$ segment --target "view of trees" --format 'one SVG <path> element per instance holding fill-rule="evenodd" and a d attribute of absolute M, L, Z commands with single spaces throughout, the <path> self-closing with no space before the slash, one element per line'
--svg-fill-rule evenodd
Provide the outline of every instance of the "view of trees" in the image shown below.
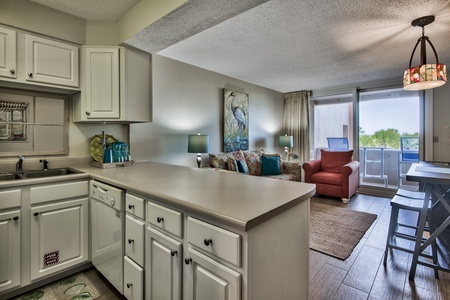
<path fill-rule="evenodd" d="M 359 131 L 359 141 L 360 147 L 374 147 L 385 148 L 400 149 L 400 137 L 418 137 L 418 132 L 414 133 L 404 133 L 400 134 L 397 129 L 392 128 L 379 130 L 375 132 L 375 133 L 371 135 L 365 134 L 364 130 L 360 126 Z"/>

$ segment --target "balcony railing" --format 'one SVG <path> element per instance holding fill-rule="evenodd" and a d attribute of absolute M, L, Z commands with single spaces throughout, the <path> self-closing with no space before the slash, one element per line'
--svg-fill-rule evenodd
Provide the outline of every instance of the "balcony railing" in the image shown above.
<path fill-rule="evenodd" d="M 403 152 L 398 149 L 362 147 L 359 150 L 360 161 L 361 165 L 360 170 L 360 185 L 380 186 L 382 187 L 395 189 L 399 188 L 416 189 L 418 183 L 406 181 L 405 175 L 410 167 L 415 161 L 410 159 L 406 160 L 402 159 Z"/>

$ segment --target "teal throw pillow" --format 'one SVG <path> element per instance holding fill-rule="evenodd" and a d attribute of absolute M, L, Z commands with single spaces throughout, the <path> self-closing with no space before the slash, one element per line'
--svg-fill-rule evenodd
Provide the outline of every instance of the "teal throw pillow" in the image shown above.
<path fill-rule="evenodd" d="M 238 171 L 241 173 L 243 173 L 248 175 L 249 174 L 249 170 L 245 161 L 237 160 L 236 163 L 237 161 Z"/>
<path fill-rule="evenodd" d="M 262 176 L 269 175 L 279 175 L 281 174 L 280 169 L 280 160 L 279 156 L 270 156 L 262 155 L 261 157 L 261 161 L 262 167 L 261 174 Z"/>

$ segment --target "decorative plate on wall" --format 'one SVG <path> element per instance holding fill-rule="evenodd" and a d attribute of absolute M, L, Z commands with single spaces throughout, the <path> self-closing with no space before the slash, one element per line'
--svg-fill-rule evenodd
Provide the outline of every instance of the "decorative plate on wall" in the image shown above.
<path fill-rule="evenodd" d="M 100 135 L 95 135 L 93 139 L 90 142 L 90 154 L 93 159 L 98 162 L 101 163 L 103 162 L 103 153 L 102 136 Z M 111 144 L 117 141 L 117 139 L 110 135 L 105 135 L 106 140 L 108 144 Z"/>

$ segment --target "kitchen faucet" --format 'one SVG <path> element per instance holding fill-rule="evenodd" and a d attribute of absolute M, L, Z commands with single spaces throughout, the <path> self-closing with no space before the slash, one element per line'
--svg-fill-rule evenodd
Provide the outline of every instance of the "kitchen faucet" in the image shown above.
<path fill-rule="evenodd" d="M 23 166 L 23 162 L 25 158 L 23 156 L 19 155 L 19 160 L 16 164 L 16 171 L 23 171 L 22 164 Z"/>
<path fill-rule="evenodd" d="M 48 160 L 42 159 L 39 161 L 44 164 L 43 165 L 44 170 L 48 170 L 48 163 L 50 162 L 46 161 Z"/>

